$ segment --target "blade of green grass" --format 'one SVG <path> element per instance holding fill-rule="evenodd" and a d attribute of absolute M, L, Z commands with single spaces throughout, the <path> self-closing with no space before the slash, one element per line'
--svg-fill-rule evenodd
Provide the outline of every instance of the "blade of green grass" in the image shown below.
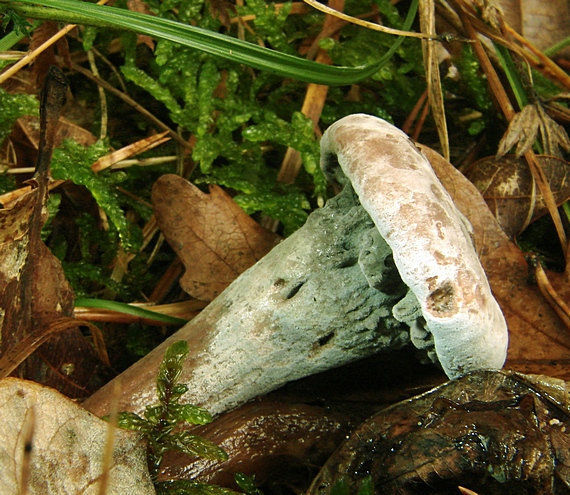
<path fill-rule="evenodd" d="M 85 307 L 103 309 L 131 315 L 141 318 L 148 319 L 167 324 L 180 325 L 186 324 L 188 320 L 183 319 L 163 314 L 135 306 L 129 304 L 106 300 L 91 298 L 80 298 L 75 301 L 75 307 Z"/>
<path fill-rule="evenodd" d="M 497 43 L 493 43 L 501 65 L 506 75 L 512 90 L 514 94 L 520 109 L 521 110 L 529 103 L 525 88 L 518 73 L 517 69 L 508 49 Z"/>
<path fill-rule="evenodd" d="M 397 38 L 393 45 L 379 63 L 367 66 L 353 67 L 326 65 L 282 53 L 218 33 L 166 19 L 121 9 L 74 0 L 20 0 L 20 3 L 41 5 L 52 9 L 35 9 L 31 7 L 23 7 L 21 11 L 30 17 L 40 18 L 86 25 L 105 25 L 116 28 L 128 30 L 171 41 L 284 77 L 307 82 L 333 86 L 354 84 L 373 75 L 388 61 L 403 40 L 403 37 Z M 417 11 L 418 0 L 413 0 L 404 23 L 403 30 L 409 30 Z M 18 10 L 18 4 L 9 3 L 14 10 Z"/>
<path fill-rule="evenodd" d="M 12 31 L 0 39 L 0 52 L 4 52 L 9 50 L 16 44 L 28 35 L 21 32 Z M 30 33 L 42 23 L 39 21 L 33 23 L 29 29 Z"/>

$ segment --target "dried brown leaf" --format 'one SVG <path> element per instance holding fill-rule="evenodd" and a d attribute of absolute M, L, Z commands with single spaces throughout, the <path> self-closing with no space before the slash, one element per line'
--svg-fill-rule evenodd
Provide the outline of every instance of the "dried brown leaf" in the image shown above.
<path fill-rule="evenodd" d="M 532 222 L 549 212 L 543 196 L 537 188 L 527 162 L 524 158 L 518 158 L 513 155 L 508 155 L 498 159 L 491 157 L 477 161 L 465 171 L 465 175 L 479 190 L 500 225 L 510 238 L 514 238 L 519 234 Z M 557 158 L 546 156 L 536 156 L 546 176 L 557 205 L 560 205 L 570 198 L 570 168 L 568 162 Z"/>
<path fill-rule="evenodd" d="M 37 190 L 33 190 L 22 197 L 9 208 L 0 210 L 0 306 L 3 316 L 0 332 L 1 338 L 0 355 L 5 356 L 19 342 L 49 326 L 52 321 L 73 314 L 73 292 L 65 277 L 59 260 L 55 258 L 43 243 L 31 243 L 30 238 L 30 222 L 37 199 Z M 98 387 L 96 371 L 101 367 L 91 345 L 86 340 L 77 326 L 60 333 L 38 349 L 36 353 L 17 370 L 17 375 L 53 386 L 70 396 L 85 397 Z M 33 266 L 29 265 L 30 258 L 34 260 Z"/>
<path fill-rule="evenodd" d="M 552 156 L 561 157 L 560 147 L 561 148 L 566 151 L 570 151 L 570 139 L 564 127 L 560 125 L 546 113 L 544 108 L 541 104 L 538 108 L 541 122 L 541 131 L 545 153 Z"/>
<path fill-rule="evenodd" d="M 508 153 L 510 149 L 516 145 L 516 155 L 519 157 L 531 149 L 537 138 L 540 130 L 543 146 L 545 154 L 557 157 L 561 156 L 559 148 L 562 148 L 567 151 L 570 150 L 570 140 L 564 128 L 554 121 L 544 110 L 541 104 L 531 104 L 524 107 L 522 111 L 514 115 L 505 134 L 499 144 L 497 156 L 501 157 Z"/>
<path fill-rule="evenodd" d="M 528 282 L 529 269 L 523 253 L 507 236 L 496 221 L 481 195 L 471 183 L 439 154 L 429 148 L 421 146 L 422 151 L 426 154 L 438 176 L 453 198 L 460 211 L 470 220 L 474 230 L 474 242 L 494 294 L 506 318 L 509 329 L 509 346 L 506 367 L 522 372 L 543 374 L 566 379 L 570 378 L 570 333 L 542 295 L 538 287 Z"/>
<path fill-rule="evenodd" d="M 64 139 L 73 139 L 83 146 L 89 146 L 95 143 L 97 139 L 92 133 L 68 120 L 64 117 L 60 117 L 58 126 L 55 137 L 54 144 L 57 148 Z M 39 118 L 31 116 L 25 116 L 17 119 L 17 124 L 16 139 L 22 142 L 36 150 L 39 149 L 40 131 Z"/>
<path fill-rule="evenodd" d="M 498 149 L 497 156 L 500 157 L 508 153 L 511 148 L 516 145 L 516 155 L 520 157 L 527 151 L 529 151 L 537 138 L 540 125 L 538 114 L 534 105 L 526 105 L 521 112 L 516 113 L 509 124 L 507 131 L 501 140 Z"/>
<path fill-rule="evenodd" d="M 159 226 L 169 243 L 184 263 L 186 271 L 180 282 L 183 289 L 195 298 L 205 300 L 213 300 L 240 274 L 264 256 L 280 240 L 277 235 L 265 230 L 253 220 L 218 186 L 210 186 L 210 194 L 203 193 L 196 186 L 176 175 L 165 175 L 155 183 L 152 193 L 152 201 Z"/>
<path fill-rule="evenodd" d="M 49 70 L 52 81 L 59 89 L 55 92 L 47 92 L 43 98 L 46 146 L 40 150 L 35 176 L 30 182 L 33 188 L 8 207 L 0 210 L 0 308 L 2 315 L 0 322 L 0 356 L 9 355 L 12 348 L 31 335 L 39 335 L 59 318 L 72 315 L 74 294 L 66 279 L 60 262 L 48 249 L 41 240 L 40 233 L 46 218 L 47 187 L 52 146 L 56 132 L 56 126 L 67 86 L 61 72 Z M 15 371 L 18 376 L 48 384 L 73 397 L 85 397 L 101 384 L 96 383 L 100 364 L 91 345 L 84 338 L 79 328 L 75 327 L 58 334 L 41 347 Z"/>
<path fill-rule="evenodd" d="M 568 27 L 570 24 L 570 5 L 567 0 L 552 0 L 547 2 L 540 0 L 519 0 L 519 14 L 521 21 L 521 34 L 538 48 L 543 50 L 552 46 L 568 36 Z M 508 6 L 505 6 L 503 10 L 507 11 Z M 566 49 L 566 56 L 570 52 Z"/>

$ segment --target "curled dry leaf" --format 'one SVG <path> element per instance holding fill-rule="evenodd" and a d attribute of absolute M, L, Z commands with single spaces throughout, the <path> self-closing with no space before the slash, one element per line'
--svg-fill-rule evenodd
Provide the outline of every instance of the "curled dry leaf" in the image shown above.
<path fill-rule="evenodd" d="M 254 264 L 275 246 L 280 239 L 277 235 L 265 230 L 252 219 L 218 186 L 210 186 L 210 194 L 204 193 L 191 183 L 176 175 L 165 175 L 156 182 L 152 191 L 152 201 L 159 226 L 165 237 L 185 265 L 186 271 L 180 282 L 183 289 L 195 298 L 210 301 L 216 297 L 241 273 Z"/>
<path fill-rule="evenodd" d="M 570 140 L 564 128 L 553 120 L 544 110 L 541 104 L 529 104 L 513 117 L 510 123 L 507 131 L 501 140 L 497 155 L 500 157 L 508 153 L 511 148 L 516 145 L 516 155 L 520 157 L 525 153 L 531 149 L 538 136 L 540 130 L 544 151 L 547 155 L 560 156 L 559 147 L 567 151 L 570 150 Z"/>
<path fill-rule="evenodd" d="M 0 414 L 2 418 L 0 433 L 0 491 L 3 495 L 18 495 L 25 492 L 25 486 L 29 495 L 98 494 L 100 480 L 103 470 L 103 461 L 109 424 L 98 418 L 54 390 L 34 383 L 8 377 L 0 382 Z M 106 495 L 122 495 L 130 493 L 140 495 L 155 494 L 146 463 L 146 445 L 139 434 L 123 430 L 116 430 L 114 448 L 110 465 Z M 22 481 L 22 468 L 28 475 Z"/>
<path fill-rule="evenodd" d="M 465 171 L 465 175 L 479 190 L 500 225 L 509 237 L 514 239 L 520 233 L 532 222 L 549 212 L 543 196 L 538 189 L 525 159 L 510 155 L 499 158 L 489 157 L 476 162 Z M 570 198 L 570 168 L 567 161 L 549 156 L 536 156 L 543 169 L 557 204 L 560 205 Z"/>
<path fill-rule="evenodd" d="M 421 146 L 421 149 L 428 158 L 437 175 L 453 198 L 460 211 L 469 219 L 474 231 L 474 242 L 494 294 L 507 321 L 510 336 L 506 367 L 522 372 L 542 374 L 568 379 L 570 375 L 570 335 L 565 326 L 544 298 L 536 285 L 530 285 L 528 281 L 529 268 L 522 252 L 507 236 L 497 222 L 475 186 L 440 155 L 427 147 Z"/>

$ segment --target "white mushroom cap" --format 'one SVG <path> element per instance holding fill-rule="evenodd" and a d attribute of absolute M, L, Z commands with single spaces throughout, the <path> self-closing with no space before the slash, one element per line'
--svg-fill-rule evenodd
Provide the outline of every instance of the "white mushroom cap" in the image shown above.
<path fill-rule="evenodd" d="M 419 302 L 428 331 L 432 333 L 438 358 L 446 374 L 451 378 L 479 369 L 499 369 L 505 363 L 508 340 L 508 332 L 505 320 L 498 304 L 492 295 L 489 284 L 470 237 L 470 226 L 436 176 L 429 162 L 402 131 L 382 119 L 358 113 L 339 120 L 324 133 L 321 143 L 321 164 L 326 172 L 331 166 L 331 155 L 335 155 L 342 170 L 383 237 L 392 249 L 394 260 L 402 279 L 410 288 Z"/>

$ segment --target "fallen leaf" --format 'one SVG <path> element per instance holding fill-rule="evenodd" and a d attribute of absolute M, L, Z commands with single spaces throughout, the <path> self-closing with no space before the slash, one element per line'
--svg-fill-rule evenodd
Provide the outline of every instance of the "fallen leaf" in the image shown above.
<path fill-rule="evenodd" d="M 564 0 L 545 2 L 541 0 L 497 0 L 505 14 L 505 20 L 516 30 L 539 49 L 544 50 L 551 47 L 568 36 L 568 28 L 570 21 L 570 5 Z M 567 47 L 563 52 L 567 57 L 569 52 Z"/>
<path fill-rule="evenodd" d="M 566 493 L 570 480 L 568 452 L 570 441 L 568 430 L 570 423 L 569 411 L 546 395 L 541 387 L 527 381 L 525 375 L 504 371 L 479 371 L 445 383 L 430 391 L 384 409 L 358 427 L 329 459 L 306 493 L 310 495 L 329 495 L 336 492 L 336 483 L 342 479 L 351 489 L 345 493 L 357 493 L 370 475 L 376 492 L 386 495 L 426 493 L 456 494 L 458 485 L 476 488 L 478 493 L 507 494 L 532 493 L 551 495 Z"/>
<path fill-rule="evenodd" d="M 87 147 L 95 143 L 97 139 L 92 133 L 61 116 L 55 136 L 54 141 L 54 146 L 59 146 L 64 139 L 72 139 Z M 23 144 L 32 147 L 36 152 L 39 148 L 40 136 L 40 127 L 39 118 L 32 116 L 23 116 L 16 121 L 17 125 L 15 131 L 11 134 L 15 139 Z"/>
<path fill-rule="evenodd" d="M 469 181 L 440 155 L 427 147 L 421 146 L 422 152 L 426 155 L 440 179 L 453 198 L 460 211 L 470 220 L 474 230 L 474 242 L 494 294 L 506 318 L 509 330 L 509 346 L 506 367 L 526 373 L 543 374 L 566 379 L 570 379 L 570 334 L 563 323 L 545 300 L 537 286 L 529 284 L 529 269 L 523 253 L 507 236 L 496 221 L 484 200 L 473 184 Z"/>
<path fill-rule="evenodd" d="M 109 425 L 51 388 L 15 378 L 8 378 L 0 381 L 0 413 L 2 420 L 0 431 L 0 491 L 3 495 L 18 495 L 24 493 L 31 495 L 57 495 L 71 493 L 86 495 L 98 495 Z M 108 474 L 109 475 L 106 495 L 122 495 L 126 494 L 149 495 L 155 493 L 148 471 L 146 460 L 146 444 L 138 433 L 118 429 L 114 431 L 115 441 Z"/>
<path fill-rule="evenodd" d="M 210 301 L 216 297 L 240 274 L 259 260 L 280 240 L 278 236 L 264 229 L 252 219 L 219 187 L 214 185 L 210 186 L 210 194 L 204 193 L 191 183 L 176 175 L 166 175 L 158 179 L 152 189 L 152 202 L 160 229 L 169 243 L 185 265 L 186 271 L 180 282 L 181 287 L 188 293 L 198 299 Z"/>
<path fill-rule="evenodd" d="M 9 358 L 11 350 L 20 342 L 32 335 L 38 335 L 55 320 L 73 314 L 74 294 L 66 279 L 60 262 L 48 249 L 41 240 L 40 234 L 45 218 L 44 208 L 47 197 L 47 186 L 51 148 L 56 130 L 57 117 L 52 110 L 47 110 L 46 148 L 40 151 L 37 169 L 32 183 L 33 189 L 5 208 L 0 210 L 0 308 L 2 315 L 0 322 L 0 353 L 3 359 Z M 17 376 L 34 380 L 54 387 L 72 397 L 85 397 L 101 385 L 98 381 L 101 365 L 92 347 L 77 326 L 58 334 L 43 345 L 15 371 Z"/>
<path fill-rule="evenodd" d="M 532 222 L 549 212 L 543 196 L 536 186 L 527 162 L 524 158 L 518 158 L 513 155 L 507 155 L 501 158 L 490 157 L 477 161 L 465 171 L 465 175 L 479 190 L 500 225 L 510 238 L 514 239 L 519 234 Z M 570 170 L 569 163 L 561 159 L 548 156 L 536 156 L 544 171 L 553 194 L 557 205 L 560 205 L 570 198 Z"/>

